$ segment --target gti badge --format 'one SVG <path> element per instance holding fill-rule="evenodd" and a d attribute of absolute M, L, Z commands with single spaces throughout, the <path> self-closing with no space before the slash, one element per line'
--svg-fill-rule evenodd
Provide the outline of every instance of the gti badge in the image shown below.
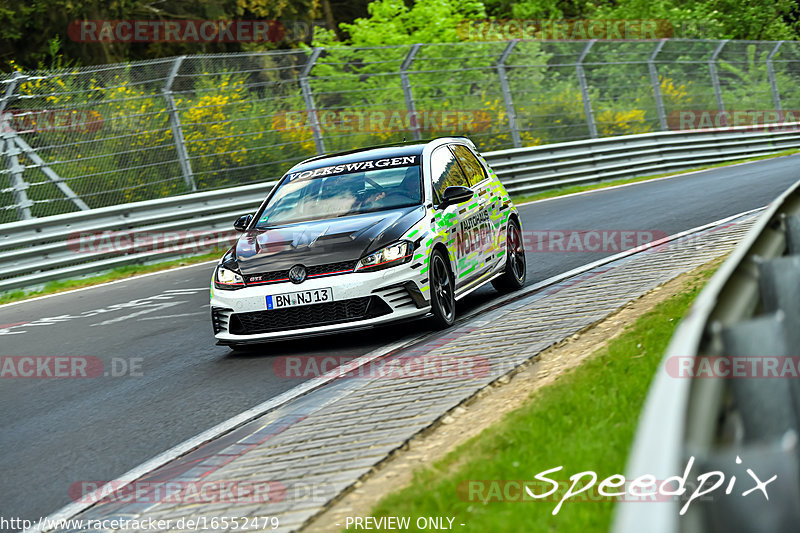
<path fill-rule="evenodd" d="M 296 284 L 302 283 L 307 277 L 307 273 L 305 267 L 301 265 L 296 265 L 289 270 L 289 277 L 290 281 Z"/>

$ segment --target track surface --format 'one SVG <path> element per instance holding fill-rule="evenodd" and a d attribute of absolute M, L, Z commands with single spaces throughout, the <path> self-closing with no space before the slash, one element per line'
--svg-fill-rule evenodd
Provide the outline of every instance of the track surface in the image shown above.
<path fill-rule="evenodd" d="M 232 416 L 293 387 L 302 380 L 275 376 L 270 355 L 360 355 L 392 341 L 430 331 L 424 321 L 352 334 L 272 344 L 259 353 L 232 356 L 227 348 L 215 346 L 207 311 L 209 281 L 213 265 L 206 264 L 0 308 L 0 356 L 68 355 L 98 357 L 107 371 L 113 373 L 133 366 L 137 375 L 103 376 L 91 379 L 1 379 L 0 388 L 0 516 L 36 520 L 70 502 L 69 487 L 76 482 L 110 480 L 167 449 Z M 671 234 L 765 205 L 799 178 L 797 170 L 800 156 L 792 156 L 530 204 L 520 208 L 525 231 L 551 229 L 582 230 L 647 230 Z M 533 283 L 617 252 L 613 250 L 594 253 L 528 253 L 528 283 Z M 490 287 L 478 291 L 459 304 L 460 313 L 491 300 L 496 295 Z"/>

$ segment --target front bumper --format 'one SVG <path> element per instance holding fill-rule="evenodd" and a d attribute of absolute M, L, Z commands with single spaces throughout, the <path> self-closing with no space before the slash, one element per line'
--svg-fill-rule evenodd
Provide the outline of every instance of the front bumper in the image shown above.
<path fill-rule="evenodd" d="M 362 328 L 420 316 L 430 312 L 430 303 L 427 298 L 427 275 L 420 274 L 419 268 L 403 265 L 375 272 L 358 272 L 308 279 L 299 285 L 287 282 L 248 287 L 233 291 L 213 289 L 211 301 L 212 323 L 218 343 L 231 345 L 329 333 L 355 328 Z M 266 309 L 266 296 L 331 287 L 333 294 L 333 302 L 269 310 Z"/>

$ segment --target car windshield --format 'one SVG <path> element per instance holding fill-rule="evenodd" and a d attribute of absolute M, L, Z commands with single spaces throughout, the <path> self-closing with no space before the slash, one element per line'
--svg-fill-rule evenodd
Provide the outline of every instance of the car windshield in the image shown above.
<path fill-rule="evenodd" d="M 269 226 L 332 218 L 418 205 L 422 203 L 422 191 L 418 156 L 394 158 L 328 167 L 288 174 L 260 214 L 257 227 L 261 228 Z M 374 168 L 384 161 L 397 163 L 389 168 Z M 345 170 L 341 174 L 330 175 L 337 170 Z M 364 167 L 373 169 L 363 171 Z M 353 168 L 353 172 L 346 171 Z"/>

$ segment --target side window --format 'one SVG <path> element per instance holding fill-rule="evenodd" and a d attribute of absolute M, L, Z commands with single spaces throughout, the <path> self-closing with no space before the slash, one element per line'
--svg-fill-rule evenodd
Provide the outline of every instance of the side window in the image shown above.
<path fill-rule="evenodd" d="M 483 167 L 471 150 L 465 146 L 461 145 L 452 145 L 452 149 L 457 159 L 467 176 L 470 186 L 476 185 L 488 177 Z"/>
<path fill-rule="evenodd" d="M 456 159 L 452 152 L 445 145 L 436 149 L 431 156 L 432 184 L 437 200 L 441 199 L 443 193 L 446 188 L 450 186 L 468 186 L 468 181 Z"/>

